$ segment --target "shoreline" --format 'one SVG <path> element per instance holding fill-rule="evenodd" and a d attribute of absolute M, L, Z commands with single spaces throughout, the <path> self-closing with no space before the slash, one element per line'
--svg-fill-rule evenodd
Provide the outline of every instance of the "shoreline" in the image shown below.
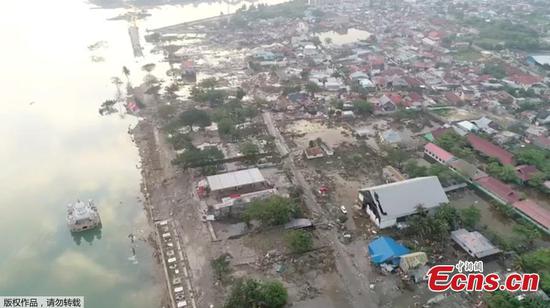
<path fill-rule="evenodd" d="M 208 261 L 212 259 L 212 243 L 207 225 L 200 218 L 200 203 L 194 197 L 192 184 L 194 180 L 192 172 L 185 172 L 170 163 L 176 155 L 170 144 L 165 141 L 161 131 L 155 125 L 154 115 L 151 110 L 143 109 L 140 120 L 130 132 L 138 149 L 141 161 L 141 168 L 142 179 L 141 188 L 144 199 L 144 208 L 150 225 L 153 229 L 155 241 L 151 243 L 154 251 L 156 261 L 155 270 L 155 277 L 162 277 L 159 281 L 163 281 L 161 307 L 175 307 L 176 302 L 186 301 L 189 308 L 206 307 L 220 302 L 220 295 L 209 287 L 214 284 L 212 271 Z M 167 222 L 161 227 L 157 222 Z M 169 238 L 164 237 L 166 233 L 171 233 Z M 174 294 L 176 288 L 183 289 Z M 203 241 L 198 241 L 199 238 L 208 239 Z M 148 104 L 149 109 L 153 106 Z"/>
<path fill-rule="evenodd" d="M 150 164 L 145 162 L 150 159 L 150 154 L 147 149 L 148 137 L 147 135 L 152 133 L 152 127 L 147 127 L 147 119 L 140 118 L 134 128 L 130 128 L 128 132 L 138 151 L 140 162 L 139 168 L 141 176 L 140 189 L 143 199 L 143 208 L 147 218 L 148 224 L 151 229 L 147 238 L 149 244 L 153 251 L 154 267 L 153 265 L 152 274 L 155 280 L 155 284 L 159 284 L 160 294 L 159 307 L 165 307 L 170 301 L 170 293 L 166 283 L 167 275 L 162 258 L 162 254 L 159 240 L 160 240 L 153 215 L 154 206 L 151 202 L 149 190 L 150 184 L 150 180 L 147 175 L 150 171 L 148 169 Z M 171 303 L 168 307 L 172 306 Z"/>

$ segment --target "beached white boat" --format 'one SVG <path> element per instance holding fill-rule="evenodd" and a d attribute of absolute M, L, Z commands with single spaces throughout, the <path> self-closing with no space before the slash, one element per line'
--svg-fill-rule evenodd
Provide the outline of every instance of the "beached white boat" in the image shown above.
<path fill-rule="evenodd" d="M 77 202 L 73 204 L 69 204 L 67 207 L 67 223 L 69 228 L 71 232 L 79 232 L 92 229 L 101 226 L 101 220 L 97 208 L 91 199 L 87 203 L 77 200 Z"/>

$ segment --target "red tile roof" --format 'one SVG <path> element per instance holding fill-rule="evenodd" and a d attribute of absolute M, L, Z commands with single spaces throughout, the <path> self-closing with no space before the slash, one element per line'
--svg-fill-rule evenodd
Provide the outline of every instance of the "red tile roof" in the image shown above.
<path fill-rule="evenodd" d="M 409 99 L 410 97 L 411 101 L 416 102 L 421 102 L 423 100 L 423 96 L 415 92 L 410 92 L 409 95 Z"/>
<path fill-rule="evenodd" d="M 428 35 L 429 38 L 433 40 L 440 40 L 442 38 L 443 34 L 441 32 L 435 31 L 431 31 Z"/>
<path fill-rule="evenodd" d="M 535 174 L 540 171 L 535 167 L 537 166 L 529 165 L 521 165 L 516 167 L 516 171 L 517 175 L 521 180 L 526 181 L 530 180 L 534 174 Z"/>
<path fill-rule="evenodd" d="M 388 76 L 393 76 L 397 75 L 402 76 L 404 75 L 404 71 L 402 69 L 393 67 L 395 68 L 389 68 L 383 71 L 382 71 L 380 75 L 385 77 Z"/>
<path fill-rule="evenodd" d="M 445 162 L 449 161 L 454 158 L 454 155 L 450 153 L 436 145 L 432 143 L 429 143 L 424 146 L 425 150 L 429 151 L 435 155 L 439 158 L 444 162 Z"/>
<path fill-rule="evenodd" d="M 323 154 L 323 150 L 319 147 L 310 147 L 305 150 L 307 155 L 310 157 L 315 157 L 322 156 Z"/>
<path fill-rule="evenodd" d="M 531 75 L 525 74 L 517 74 L 512 76 L 509 79 L 521 85 L 532 85 L 541 81 L 543 80 L 539 77 Z"/>
<path fill-rule="evenodd" d="M 537 222 L 541 225 L 550 230 L 550 210 L 544 208 L 532 200 L 527 199 L 525 200 L 513 203 L 513 206 Z"/>
<path fill-rule="evenodd" d="M 418 79 L 408 76 L 404 76 L 403 79 L 410 87 L 417 87 L 422 85 L 422 81 L 421 83 Z"/>
<path fill-rule="evenodd" d="M 520 200 L 520 198 L 517 192 L 513 190 L 510 186 L 502 182 L 501 181 L 490 176 L 486 176 L 475 181 L 484 188 L 497 196 L 508 203 L 512 203 L 516 202 Z"/>
<path fill-rule="evenodd" d="M 401 103 L 402 98 L 399 94 L 395 93 L 389 93 L 391 94 L 387 95 L 392 102 L 397 105 Z"/>
<path fill-rule="evenodd" d="M 447 92 L 446 94 L 445 92 L 445 97 L 447 101 L 453 104 L 459 104 L 462 100 L 459 96 L 451 92 Z"/>
<path fill-rule="evenodd" d="M 467 139 L 471 146 L 476 150 L 482 153 L 487 156 L 496 158 L 503 164 L 514 164 L 514 158 L 513 154 L 490 142 L 474 134 L 468 134 Z"/>

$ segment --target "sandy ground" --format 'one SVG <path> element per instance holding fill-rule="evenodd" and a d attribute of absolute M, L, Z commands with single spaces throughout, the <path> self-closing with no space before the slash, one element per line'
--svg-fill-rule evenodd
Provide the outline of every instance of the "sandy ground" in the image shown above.
<path fill-rule="evenodd" d="M 209 261 L 211 257 L 211 239 L 206 224 L 200 221 L 202 214 L 199 201 L 193 197 L 193 175 L 189 172 L 182 172 L 175 168 L 171 163 L 175 153 L 150 120 L 142 119 L 133 131 L 133 135 L 139 150 L 142 161 L 143 184 L 147 202 L 148 211 L 152 222 L 167 219 L 173 219 L 176 223 L 180 237 L 180 243 L 184 253 L 193 283 L 194 294 L 198 307 L 207 307 L 211 304 L 218 304 L 221 300 L 213 289 L 213 278 Z M 162 272 L 162 267 L 158 270 Z"/>

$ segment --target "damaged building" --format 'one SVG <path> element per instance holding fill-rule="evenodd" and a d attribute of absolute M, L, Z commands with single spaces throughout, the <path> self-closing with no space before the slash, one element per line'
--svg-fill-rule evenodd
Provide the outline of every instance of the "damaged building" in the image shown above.
<path fill-rule="evenodd" d="M 436 176 L 430 176 L 411 179 L 403 181 L 376 186 L 360 190 L 358 196 L 359 202 L 372 221 L 381 229 L 391 227 L 400 222 L 405 222 L 408 217 L 416 213 L 418 205 L 430 211 L 449 201 L 443 189 L 439 180 Z"/>

